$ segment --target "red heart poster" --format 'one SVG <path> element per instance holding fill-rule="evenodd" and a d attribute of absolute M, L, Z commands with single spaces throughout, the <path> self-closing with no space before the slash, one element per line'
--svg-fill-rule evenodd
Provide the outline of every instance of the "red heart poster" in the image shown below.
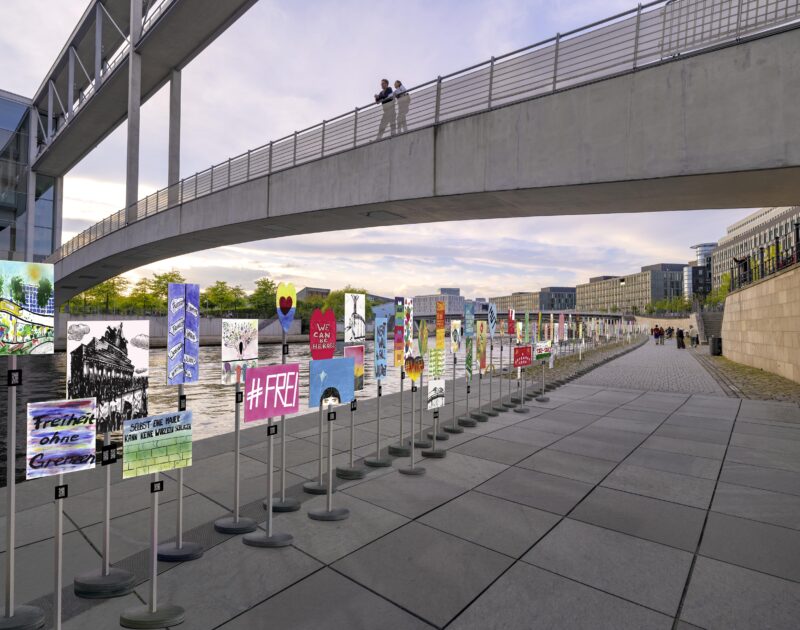
<path fill-rule="evenodd" d="M 336 321 L 333 309 L 326 310 L 323 314 L 319 309 L 315 309 L 312 314 L 310 322 L 310 330 L 309 339 L 311 356 L 313 360 L 324 359 L 328 359 L 334 357 L 336 346 Z"/>

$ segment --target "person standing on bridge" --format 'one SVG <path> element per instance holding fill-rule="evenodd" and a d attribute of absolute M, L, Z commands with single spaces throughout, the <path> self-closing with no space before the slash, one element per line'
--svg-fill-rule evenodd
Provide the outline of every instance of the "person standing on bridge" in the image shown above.
<path fill-rule="evenodd" d="M 406 119 L 410 104 L 411 98 L 406 87 L 397 79 L 394 84 L 394 95 L 397 106 L 397 133 L 403 133 L 408 131 Z"/>
<path fill-rule="evenodd" d="M 381 80 L 381 91 L 375 95 L 375 102 L 381 105 L 383 112 L 379 127 L 377 139 L 382 138 L 387 126 L 390 126 L 391 134 L 394 135 L 396 126 L 393 90 L 389 85 L 389 81 L 386 79 Z"/>

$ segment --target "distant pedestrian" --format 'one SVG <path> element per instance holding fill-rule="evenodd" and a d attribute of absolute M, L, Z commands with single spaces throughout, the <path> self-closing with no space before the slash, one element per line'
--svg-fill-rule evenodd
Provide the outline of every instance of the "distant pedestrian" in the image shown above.
<path fill-rule="evenodd" d="M 657 324 L 653 327 L 652 332 L 654 338 L 655 344 L 655 345 L 659 345 L 659 340 L 660 332 L 659 327 Z"/>
<path fill-rule="evenodd" d="M 665 332 L 664 328 L 659 326 L 659 341 L 660 345 L 664 346 L 665 336 Z"/>
<path fill-rule="evenodd" d="M 411 101 L 411 97 L 406 88 L 401 81 L 397 80 L 394 83 L 394 95 L 397 106 L 397 133 L 403 133 L 408 131 L 406 120 Z"/>
<path fill-rule="evenodd" d="M 692 333 L 692 337 L 691 339 L 693 348 L 694 347 L 699 347 L 699 330 L 697 329 L 693 329 Z"/>
<path fill-rule="evenodd" d="M 378 139 L 382 138 L 387 126 L 389 126 L 392 135 L 394 135 L 396 124 L 393 91 L 389 84 L 388 78 L 381 81 L 381 91 L 375 95 L 375 102 L 381 105 L 382 109 L 382 117 L 379 126 Z"/>
<path fill-rule="evenodd" d="M 682 328 L 678 328 L 676 333 L 677 349 L 685 349 L 685 339 L 684 332 Z"/>

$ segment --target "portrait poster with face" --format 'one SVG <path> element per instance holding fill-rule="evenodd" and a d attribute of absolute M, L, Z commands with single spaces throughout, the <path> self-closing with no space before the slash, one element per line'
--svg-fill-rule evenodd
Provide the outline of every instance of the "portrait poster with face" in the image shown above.
<path fill-rule="evenodd" d="M 395 307 L 394 330 L 394 367 L 403 367 L 405 355 L 404 348 L 404 332 L 405 328 L 404 321 L 404 297 L 395 297 L 394 303 Z"/>
<path fill-rule="evenodd" d="M 0 331 L 0 355 L 54 354 L 54 266 L 51 264 L 3 260 L 0 263 Z M 13 210 L 13 201 L 9 207 Z"/>
<path fill-rule="evenodd" d="M 436 349 L 444 351 L 445 347 L 445 303 L 442 301 L 436 301 Z"/>
<path fill-rule="evenodd" d="M 96 401 L 96 420 L 98 433 L 122 431 L 124 419 L 147 417 L 148 413 L 149 361 L 149 320 L 124 320 L 116 322 L 94 320 L 90 321 L 72 321 L 67 323 L 67 371 L 66 394 L 68 399 L 82 399 L 94 397 Z"/>
<path fill-rule="evenodd" d="M 413 324 L 413 298 L 404 298 L 404 328 L 403 332 L 404 338 L 404 357 L 407 358 L 414 355 L 413 340 L 413 333 L 414 329 Z"/>
<path fill-rule="evenodd" d="M 465 302 L 465 312 L 464 335 L 467 338 L 472 338 L 475 334 L 475 327 L 474 302 Z"/>
<path fill-rule="evenodd" d="M 297 299 L 295 286 L 291 283 L 286 283 L 280 282 L 277 288 L 276 297 L 277 316 L 284 333 L 288 333 L 295 315 Z"/>
<path fill-rule="evenodd" d="M 329 405 L 336 406 L 349 403 L 354 399 L 354 373 L 355 367 L 353 358 L 349 357 L 309 361 L 309 408 L 318 408 L 321 404 L 324 409 Z"/>
<path fill-rule="evenodd" d="M 94 468 L 96 460 L 96 402 L 94 398 L 28 403 L 27 408 L 27 454 L 26 479 L 33 479 Z"/>
<path fill-rule="evenodd" d="M 379 382 L 386 378 L 387 372 L 387 337 L 388 319 L 385 317 L 379 317 L 375 319 L 374 329 L 375 339 L 374 347 L 375 355 L 374 359 L 375 373 L 375 378 Z"/>
<path fill-rule="evenodd" d="M 344 343 L 363 343 L 366 338 L 366 298 L 365 294 L 359 293 L 344 293 Z"/>
<path fill-rule="evenodd" d="M 354 391 L 364 390 L 364 365 L 365 345 L 354 345 L 344 347 L 344 357 L 351 357 L 354 361 Z"/>
<path fill-rule="evenodd" d="M 181 412 L 174 412 L 138 419 L 126 420 L 124 424 L 123 445 L 123 480 L 143 475 L 192 466 L 192 412 L 188 410 Z"/>
<path fill-rule="evenodd" d="M 244 419 L 245 423 L 266 419 L 271 417 L 277 420 L 283 415 L 299 412 L 299 364 L 283 364 L 249 368 L 245 373 Z"/>
<path fill-rule="evenodd" d="M 168 283 L 167 321 L 167 385 L 186 384 L 197 382 L 199 377 L 199 284 Z"/>
<path fill-rule="evenodd" d="M 451 346 L 451 353 L 455 355 L 459 352 L 461 344 L 461 320 L 451 320 L 450 334 Z"/>
<path fill-rule="evenodd" d="M 222 319 L 222 344 L 221 355 L 222 365 L 221 384 L 226 385 L 234 385 L 238 382 L 244 384 L 246 368 L 256 367 L 258 359 L 258 319 Z"/>
<path fill-rule="evenodd" d="M 428 383 L 427 410 L 430 410 L 442 408 L 445 404 L 445 379 L 431 379 Z"/>
<path fill-rule="evenodd" d="M 492 340 L 496 331 L 497 321 L 497 312 L 495 303 L 490 303 L 488 307 L 488 328 L 489 336 Z"/>

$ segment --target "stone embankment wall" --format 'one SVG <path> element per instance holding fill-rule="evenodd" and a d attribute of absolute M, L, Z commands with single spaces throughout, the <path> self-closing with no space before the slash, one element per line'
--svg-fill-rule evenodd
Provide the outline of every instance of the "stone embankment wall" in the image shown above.
<path fill-rule="evenodd" d="M 669 317 L 663 316 L 659 317 L 643 316 L 636 315 L 635 320 L 637 326 L 642 326 L 648 333 L 652 327 L 657 324 L 665 329 L 671 326 L 676 329 L 681 328 L 686 332 L 691 326 L 698 330 L 697 314 L 692 313 L 684 317 Z"/>
<path fill-rule="evenodd" d="M 725 314 L 722 327 L 723 355 L 732 361 L 774 373 L 800 383 L 800 267 L 796 266 L 791 269 L 769 277 L 728 295 L 725 305 Z"/>

